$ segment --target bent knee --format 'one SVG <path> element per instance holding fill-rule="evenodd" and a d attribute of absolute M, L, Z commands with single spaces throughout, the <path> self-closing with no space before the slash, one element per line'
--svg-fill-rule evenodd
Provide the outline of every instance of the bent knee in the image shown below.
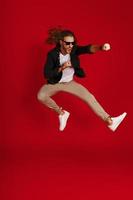
<path fill-rule="evenodd" d="M 48 97 L 46 93 L 40 91 L 37 93 L 37 97 L 38 101 L 43 102 L 45 101 L 47 97 Z"/>

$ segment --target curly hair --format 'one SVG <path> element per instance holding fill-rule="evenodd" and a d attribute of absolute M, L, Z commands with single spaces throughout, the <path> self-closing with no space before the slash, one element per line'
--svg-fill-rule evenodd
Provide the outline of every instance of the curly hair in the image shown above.
<path fill-rule="evenodd" d="M 46 43 L 51 44 L 53 44 L 58 45 L 60 40 L 62 40 L 65 38 L 63 37 L 70 36 L 74 37 L 75 42 L 77 42 L 77 40 L 74 33 L 72 31 L 65 29 L 64 30 L 61 26 L 57 26 L 59 27 L 52 28 L 48 30 L 48 38 L 46 39 Z"/>

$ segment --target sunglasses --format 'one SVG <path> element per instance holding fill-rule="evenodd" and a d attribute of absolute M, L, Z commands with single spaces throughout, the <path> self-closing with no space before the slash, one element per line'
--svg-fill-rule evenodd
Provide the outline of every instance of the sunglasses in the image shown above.
<path fill-rule="evenodd" d="M 63 40 L 63 42 L 67 45 L 71 45 L 69 44 L 75 45 L 75 42 L 68 42 Z"/>

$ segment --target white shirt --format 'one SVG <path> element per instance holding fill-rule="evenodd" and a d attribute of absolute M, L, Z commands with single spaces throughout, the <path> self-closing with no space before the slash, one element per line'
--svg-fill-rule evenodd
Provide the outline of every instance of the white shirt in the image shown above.
<path fill-rule="evenodd" d="M 74 69 L 72 67 L 69 67 L 65 68 L 62 72 L 62 77 L 60 81 L 59 82 L 59 83 L 64 82 L 71 82 L 69 81 L 73 80 L 74 73 Z M 70 61 L 70 54 L 63 55 L 61 52 L 59 56 L 60 61 L 60 65 L 62 65 L 66 62 Z"/>

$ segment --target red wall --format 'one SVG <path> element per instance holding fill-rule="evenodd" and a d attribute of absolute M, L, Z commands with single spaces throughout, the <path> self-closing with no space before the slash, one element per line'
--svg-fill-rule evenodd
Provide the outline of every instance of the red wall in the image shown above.
<path fill-rule="evenodd" d="M 16 0 L 6 0 L 2 2 L 1 11 L 1 53 L 0 58 L 1 66 L 1 85 L 0 83 L 1 97 L 0 101 L 1 107 L 0 117 L 1 123 L 1 143 L 3 166 L 4 171 L 9 160 L 21 158 L 26 159 L 40 157 L 41 152 L 50 152 L 43 157 L 48 158 L 54 155 L 64 161 L 63 151 L 67 158 L 72 153 L 73 157 L 83 157 L 84 152 L 95 152 L 97 163 L 101 163 L 105 159 L 109 160 L 114 157 L 129 166 L 132 162 L 133 141 L 132 128 L 132 114 L 133 110 L 132 103 L 133 99 L 132 90 L 132 37 L 133 33 L 132 22 L 132 1 L 128 0 L 124 2 L 116 0 L 108 1 L 104 0 L 100 1 L 71 1 L 69 0 L 65 2 L 60 0 L 55 1 L 29 0 L 18 1 Z M 57 25 L 61 25 L 75 32 L 78 39 L 79 44 L 87 44 L 91 43 L 100 44 L 107 42 L 111 43 L 112 49 L 108 52 L 99 52 L 94 55 L 86 55 L 81 57 L 81 64 L 84 68 L 87 74 L 86 78 L 77 80 L 89 89 L 111 115 L 118 115 L 125 111 L 128 113 L 127 117 L 115 133 L 110 132 L 101 120 L 80 100 L 75 97 L 68 94 L 57 95 L 53 98 L 72 114 L 64 132 L 60 133 L 58 130 L 58 119 L 55 113 L 44 107 L 37 101 L 36 96 L 38 90 L 45 82 L 42 73 L 47 51 L 52 47 L 45 44 L 48 29 Z M 81 191 L 81 199 L 89 199 L 89 193 L 86 192 L 86 198 L 85 198 Z M 15 199 L 20 199 L 19 191 Z M 10 196 L 15 195 L 15 186 L 14 185 L 14 193 Z M 68 199 L 72 197 L 71 192 Z M 62 194 L 61 199 L 65 199 Z M 34 199 L 29 194 L 29 198 Z M 90 155 L 91 160 L 94 156 Z M 113 164 L 116 161 L 111 160 Z M 45 197 L 42 190 L 42 196 Z M 5 188 L 7 182 L 5 180 Z M 33 186 L 30 186 L 31 191 Z"/>

